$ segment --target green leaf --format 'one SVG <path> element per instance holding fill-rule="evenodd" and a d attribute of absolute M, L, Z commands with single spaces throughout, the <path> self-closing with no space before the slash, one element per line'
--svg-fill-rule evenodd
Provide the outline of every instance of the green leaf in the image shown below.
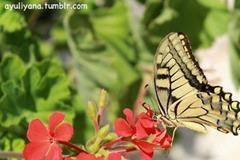
<path fill-rule="evenodd" d="M 210 2 L 205 0 L 201 0 L 197 1 L 187 0 L 183 2 L 182 0 L 168 0 L 170 1 L 165 1 L 163 9 L 159 9 L 159 14 L 153 19 L 149 23 L 149 28 L 144 28 L 143 32 L 145 36 L 147 41 L 146 41 L 151 53 L 155 52 L 154 50 L 157 46 L 161 38 L 170 32 L 185 32 L 189 36 L 193 49 L 204 46 L 205 47 L 209 46 L 215 38 L 222 34 L 227 32 L 227 25 L 226 25 L 229 21 L 230 16 L 226 6 L 221 3 L 220 0 L 214 0 Z"/>
<path fill-rule="evenodd" d="M 227 31 L 228 29 L 228 25 L 222 25 L 224 24 L 228 24 L 230 20 L 230 16 L 228 12 L 225 10 L 213 10 L 209 12 L 205 20 L 204 25 L 204 29 L 203 33 L 207 35 L 205 36 L 208 37 L 209 41 L 208 39 L 209 44 L 211 42 L 217 37 L 221 35 Z M 202 41 L 204 45 L 205 40 L 203 39 Z M 207 43 L 206 46 L 208 46 Z"/>
<path fill-rule="evenodd" d="M 121 2 L 116 2 L 113 7 L 109 9 L 107 8 L 101 8 L 95 12 L 94 16 L 91 17 L 92 22 L 97 36 L 101 39 L 107 44 L 109 44 L 117 50 L 119 55 L 124 56 L 122 57 L 128 61 L 134 62 L 136 59 L 136 55 L 134 52 L 134 48 L 129 46 L 133 46 L 133 44 L 132 40 L 129 36 L 130 29 L 130 25 L 128 21 L 128 16 L 129 12 L 125 4 Z"/>
<path fill-rule="evenodd" d="M 24 64 L 21 59 L 17 56 L 12 55 L 8 55 L 3 57 L 5 58 L 3 59 L 1 64 L 0 65 L 0 79 L 3 81 L 7 81 L 5 80 L 12 79 L 21 78 L 25 72 L 25 68 Z"/>
<path fill-rule="evenodd" d="M 25 92 L 21 85 L 15 81 L 11 80 L 13 81 L 8 81 L 4 83 L 1 85 L 1 89 L 3 93 L 3 95 L 0 99 L 0 109 L 1 111 L 0 116 L 1 122 L 1 126 L 8 127 L 19 123 L 21 119 L 25 117 L 27 113 L 26 111 L 23 115 L 24 111 L 28 110 L 29 111 L 33 111 L 35 110 L 33 101 Z"/>
<path fill-rule="evenodd" d="M 170 8 L 166 8 L 162 11 L 161 15 L 156 18 L 155 23 L 159 25 L 164 25 L 164 23 L 166 23 L 170 21 L 174 18 L 178 16 L 178 13 L 174 10 Z M 153 23 L 152 25 L 154 25 Z"/>
<path fill-rule="evenodd" d="M 66 39 L 66 33 L 65 33 L 63 28 L 61 27 L 54 27 L 51 31 L 51 36 L 56 43 L 61 44 L 65 44 L 67 40 Z"/>
<path fill-rule="evenodd" d="M 197 0 L 200 4 L 209 8 L 218 9 L 222 10 L 220 9 L 226 9 L 226 1 L 222 0 L 210 0 L 212 1 L 206 0 Z"/>
<path fill-rule="evenodd" d="M 48 57 L 53 54 L 53 50 L 54 50 L 52 45 L 48 42 L 40 42 L 39 46 L 40 48 L 40 52 L 43 57 Z"/>
<path fill-rule="evenodd" d="M 59 64 L 53 61 L 49 61 L 47 60 L 42 62 L 34 64 L 32 66 L 27 72 L 24 77 L 25 86 L 29 89 L 28 90 L 35 99 L 38 110 L 51 110 L 62 100 L 63 100 L 67 99 L 70 93 L 69 90 L 69 82 L 63 70 Z"/>
<path fill-rule="evenodd" d="M 5 127 L 18 124 L 22 118 L 28 115 L 32 112 L 51 111 L 56 109 L 60 110 L 64 110 L 70 107 L 64 104 L 64 101 L 69 99 L 70 92 L 69 89 L 69 81 L 65 75 L 64 71 L 61 67 L 57 62 L 47 60 L 39 63 L 33 63 L 32 66 L 25 71 L 25 67 L 23 63 L 15 54 L 11 56 L 7 56 L 7 58 L 4 58 L 1 67 L 2 71 L 13 71 L 9 76 L 5 76 L 4 81 L 0 83 L 1 87 L 0 108 L 0 118 L 2 122 L 1 125 Z"/>
<path fill-rule="evenodd" d="M 161 0 L 148 0 L 145 7 L 146 7 L 145 10 L 142 21 L 143 21 L 143 24 L 146 25 L 147 28 L 151 22 L 162 12 L 164 6 L 164 2 Z"/>
<path fill-rule="evenodd" d="M 22 152 L 22 148 L 24 148 L 25 144 L 24 140 L 19 138 L 15 138 L 17 139 L 14 139 L 12 143 L 12 149 L 13 147 L 14 151 L 17 151 Z"/>
<path fill-rule="evenodd" d="M 236 9 L 232 14 L 230 26 L 229 30 L 231 43 L 230 44 L 230 58 L 232 71 L 233 79 L 237 87 L 239 87 L 240 85 L 240 74 L 239 69 L 240 65 L 240 28 L 239 30 L 240 24 L 240 10 L 238 9 Z"/>
<path fill-rule="evenodd" d="M 0 44 L 0 52 L 2 52 L 4 54 L 10 52 L 17 55 L 26 62 L 32 61 L 35 57 L 40 57 L 39 48 L 38 44 L 36 40 L 28 29 L 22 29 L 22 30 L 14 32 L 8 33 L 10 32 L 0 32 L 1 43 Z"/>
<path fill-rule="evenodd" d="M 81 93 L 85 93 L 84 97 L 89 97 L 84 99 L 86 101 L 98 92 L 98 88 L 104 88 L 116 94 L 127 88 L 140 79 L 140 76 L 136 70 L 135 65 L 138 61 L 134 46 L 133 41 L 129 36 L 130 28 L 128 20 L 128 10 L 124 3 L 120 1 L 116 1 L 114 5 L 110 7 L 104 7 L 98 8 L 90 15 L 74 13 L 65 22 L 65 29 L 68 30 L 76 34 L 68 33 L 69 38 L 68 40 L 71 51 L 74 58 L 75 64 L 79 72 L 77 76 L 79 82 L 84 82 L 78 84 Z"/>
<path fill-rule="evenodd" d="M 231 50 L 230 55 L 231 67 L 232 71 L 233 75 L 232 73 L 233 76 L 232 76 L 236 86 L 239 88 L 240 84 L 240 74 L 239 70 L 240 64 L 240 58 L 239 54 L 240 50 L 239 51 L 239 46 L 235 46 L 234 44 L 231 44 L 230 49 L 231 49 L 230 52 Z"/>
<path fill-rule="evenodd" d="M 2 29 L 7 32 L 13 32 L 18 31 L 24 28 L 25 26 L 26 28 L 26 23 L 24 18 L 21 14 L 14 10 L 6 10 L 0 17 L 0 26 L 4 28 Z"/>

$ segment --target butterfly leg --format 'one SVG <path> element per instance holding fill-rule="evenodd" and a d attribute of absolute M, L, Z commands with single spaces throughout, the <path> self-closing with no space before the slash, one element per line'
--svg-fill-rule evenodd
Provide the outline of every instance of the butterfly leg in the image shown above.
<path fill-rule="evenodd" d="M 171 145 L 172 147 L 173 143 L 175 136 L 177 128 L 176 126 L 173 130 L 172 138 Z"/>

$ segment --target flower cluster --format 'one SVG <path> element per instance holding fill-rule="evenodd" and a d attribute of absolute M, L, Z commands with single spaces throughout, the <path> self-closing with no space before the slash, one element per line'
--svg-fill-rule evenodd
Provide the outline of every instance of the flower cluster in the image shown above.
<path fill-rule="evenodd" d="M 23 155 L 26 160 L 86 160 L 84 159 L 93 160 L 117 160 L 126 159 L 127 153 L 134 151 L 140 151 L 141 159 L 144 160 L 151 160 L 155 149 L 169 149 L 171 146 L 171 137 L 166 132 L 166 130 L 159 128 L 160 122 L 153 120 L 153 112 L 149 109 L 145 112 L 136 115 L 128 108 L 124 109 L 123 113 L 125 114 L 126 118 L 117 118 L 114 124 L 115 132 L 110 132 L 110 125 L 100 125 L 100 121 L 105 103 L 105 92 L 102 91 L 98 105 L 94 107 L 94 103 L 89 102 L 89 110 L 88 115 L 92 121 L 96 132 L 95 136 L 86 143 L 84 147 L 80 147 L 70 142 L 74 131 L 70 123 L 63 122 L 64 118 L 64 114 L 60 112 L 54 112 L 49 118 L 49 123 L 46 127 L 39 119 L 32 120 L 29 124 L 27 135 L 29 142 L 24 148 Z M 68 147 L 75 153 L 70 155 L 63 155 L 63 147 Z"/>
<path fill-rule="evenodd" d="M 153 120 L 152 117 L 152 113 L 150 110 L 146 113 L 143 112 L 136 116 L 134 116 L 133 112 L 129 109 L 124 109 L 124 113 L 126 117 L 126 120 L 122 118 L 118 118 L 115 122 L 115 127 L 116 133 L 120 136 L 122 136 L 121 140 L 123 141 L 130 142 L 135 145 L 140 152 L 141 154 L 141 158 L 145 160 L 149 160 L 151 159 L 153 155 L 153 151 L 155 148 L 166 149 L 170 148 L 171 144 L 171 137 L 167 134 L 165 130 L 158 128 L 158 124 L 159 122 Z"/>

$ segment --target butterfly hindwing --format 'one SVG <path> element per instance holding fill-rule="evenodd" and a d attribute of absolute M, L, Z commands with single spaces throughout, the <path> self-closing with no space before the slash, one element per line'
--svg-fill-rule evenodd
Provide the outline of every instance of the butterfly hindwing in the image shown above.
<path fill-rule="evenodd" d="M 213 127 L 222 132 L 226 133 L 231 132 L 237 136 L 237 131 L 239 127 L 240 123 L 238 111 L 233 110 L 232 105 L 226 101 L 220 96 L 216 94 L 203 92 L 199 92 L 196 94 L 190 95 L 176 102 L 169 107 L 169 114 L 172 119 L 175 119 L 179 126 L 186 127 L 203 132 L 205 132 L 207 126 Z M 196 123 L 197 129 L 195 128 L 194 123 Z M 203 130 L 199 130 L 200 126 L 202 126 L 201 129 Z"/>

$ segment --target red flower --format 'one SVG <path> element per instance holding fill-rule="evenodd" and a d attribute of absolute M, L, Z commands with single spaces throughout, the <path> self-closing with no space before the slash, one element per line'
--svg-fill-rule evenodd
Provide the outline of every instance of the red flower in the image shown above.
<path fill-rule="evenodd" d="M 25 159 L 28 160 L 61 160 L 62 158 L 62 149 L 58 146 L 58 141 L 63 141 L 68 142 L 71 138 L 73 134 L 73 129 L 71 125 L 67 123 L 61 123 L 64 119 L 64 114 L 60 112 L 55 112 L 50 116 L 49 120 L 49 124 L 46 128 L 43 123 L 38 119 L 36 119 L 30 122 L 27 133 L 27 137 L 30 142 L 30 143 L 26 145 L 24 150 L 23 153 Z"/>
<path fill-rule="evenodd" d="M 133 112 L 129 109 L 124 109 L 124 113 L 126 117 L 126 120 L 122 118 L 118 118 L 115 122 L 115 130 L 118 135 L 124 137 L 131 137 L 123 140 L 128 141 L 136 145 L 136 147 L 140 150 L 141 158 L 142 159 L 147 160 L 151 160 L 155 148 L 168 149 L 171 145 L 171 137 L 167 134 L 166 130 L 160 129 L 157 127 L 159 122 L 153 120 L 152 115 L 153 117 L 153 113 L 151 110 L 147 110 L 147 113 L 141 113 L 137 116 L 135 118 Z M 153 136 L 152 140 L 150 141 L 146 139 L 151 136 Z"/>
<path fill-rule="evenodd" d="M 95 157 L 95 155 L 88 153 L 81 152 L 77 157 L 77 160 L 105 160 L 101 157 Z"/>
<path fill-rule="evenodd" d="M 153 118 L 151 117 L 145 113 L 141 113 L 136 117 L 135 118 L 133 112 L 129 109 L 127 108 L 123 111 L 126 117 L 126 120 L 122 118 L 118 118 L 115 122 L 115 125 L 114 123 L 116 133 L 121 136 L 126 137 L 135 136 L 133 137 L 139 139 L 147 137 L 150 134 L 154 132 L 154 125 L 157 123 L 151 119 Z"/>

